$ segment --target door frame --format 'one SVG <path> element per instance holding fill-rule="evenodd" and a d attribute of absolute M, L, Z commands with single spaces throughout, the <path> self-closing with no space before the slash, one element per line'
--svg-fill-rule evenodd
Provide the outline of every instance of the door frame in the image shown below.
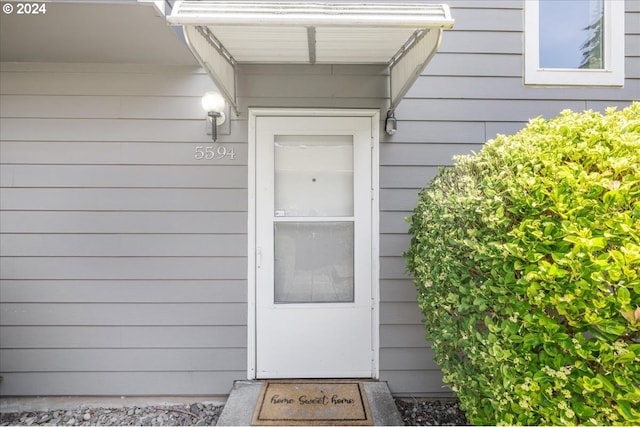
<path fill-rule="evenodd" d="M 247 256 L 248 306 L 247 330 L 248 334 L 247 349 L 247 379 L 256 379 L 257 348 L 256 321 L 256 219 L 256 121 L 258 117 L 278 116 L 285 117 L 370 117 L 372 137 L 371 144 L 371 275 L 372 287 L 371 291 L 372 305 L 371 317 L 372 337 L 372 378 L 379 379 L 379 303 L 380 299 L 379 278 L 379 152 L 380 112 L 376 109 L 320 109 L 298 108 L 249 108 L 248 121 L 248 248 Z"/>

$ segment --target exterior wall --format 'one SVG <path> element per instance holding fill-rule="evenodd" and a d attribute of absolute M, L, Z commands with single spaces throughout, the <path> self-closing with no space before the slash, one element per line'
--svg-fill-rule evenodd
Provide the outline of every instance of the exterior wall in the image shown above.
<path fill-rule="evenodd" d="M 231 134 L 218 140 L 235 149 L 238 158 L 206 163 L 194 159 L 195 146 L 208 143 L 198 98 L 213 85 L 198 68 L 120 65 L 3 63 L 1 70 L 1 203 L 0 374 L 0 395 L 100 395 L 228 394 L 233 380 L 246 378 L 247 314 L 247 107 L 313 107 L 380 108 L 383 118 L 388 104 L 386 69 L 381 66 L 242 66 L 238 88 L 241 114 L 231 121 Z M 483 142 L 499 133 L 514 133 L 535 115 L 554 116 L 565 108 L 602 110 L 609 105 L 625 106 L 640 94 L 640 5 L 627 1 L 627 80 L 624 88 L 546 88 L 522 86 L 522 0 L 448 0 L 457 26 L 445 33 L 441 49 L 397 109 L 398 131 L 392 138 L 381 134 L 380 155 L 380 295 L 380 379 L 388 381 L 393 393 L 404 395 L 448 395 L 424 337 L 412 282 L 405 274 L 402 254 L 408 243 L 406 216 L 412 212 L 418 191 L 452 156 L 480 149 Z"/>
<path fill-rule="evenodd" d="M 246 133 L 236 132 L 227 144 L 238 152 L 237 161 L 218 161 L 214 167 L 194 160 L 195 146 L 209 142 L 199 98 L 214 86 L 199 67 L 179 67 L 55 64 L 3 63 L 1 70 L 1 235 L 0 374 L 0 395 L 96 395 L 228 394 L 233 380 L 246 378 L 246 252 L 247 190 Z"/>

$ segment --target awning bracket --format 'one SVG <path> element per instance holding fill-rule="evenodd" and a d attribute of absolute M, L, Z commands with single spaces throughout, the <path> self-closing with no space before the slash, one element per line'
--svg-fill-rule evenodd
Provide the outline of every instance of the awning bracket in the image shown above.
<path fill-rule="evenodd" d="M 442 37 L 443 30 L 441 28 L 417 29 L 413 35 L 400 49 L 391 59 L 389 63 L 390 75 L 389 83 L 390 87 L 390 103 L 389 112 L 393 114 L 399 103 L 420 76 L 422 72 L 438 50 Z"/>
<path fill-rule="evenodd" d="M 308 43 L 309 59 L 309 63 L 313 65 L 316 63 L 316 27 L 307 27 L 307 37 Z"/>
<path fill-rule="evenodd" d="M 188 45 L 198 60 L 209 75 L 218 89 L 228 101 L 233 109 L 236 115 L 239 115 L 239 110 L 237 102 L 237 62 L 224 46 L 207 27 L 198 25 L 199 26 L 183 26 L 184 34 Z"/>

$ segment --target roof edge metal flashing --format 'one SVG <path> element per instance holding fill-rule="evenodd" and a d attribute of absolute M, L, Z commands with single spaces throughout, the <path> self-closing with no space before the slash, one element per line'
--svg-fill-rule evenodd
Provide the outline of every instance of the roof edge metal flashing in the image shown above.
<path fill-rule="evenodd" d="M 360 64 L 383 63 L 389 66 L 390 115 L 394 112 L 401 100 L 417 79 L 440 46 L 443 30 L 452 28 L 454 23 L 449 7 L 445 4 L 376 2 L 269 1 L 226 0 L 178 0 L 166 20 L 172 25 L 184 25 L 184 33 L 191 50 L 237 113 L 236 77 L 237 63 L 253 63 Z"/>
<path fill-rule="evenodd" d="M 175 3 L 169 20 L 171 24 L 188 25 L 263 25 L 270 26 L 293 25 L 308 27 L 313 26 L 356 26 L 428 28 L 435 27 L 452 28 L 454 23 L 447 5 L 418 3 L 352 2 L 347 3 L 306 1 L 223 1 L 199 0 L 180 0 Z"/>

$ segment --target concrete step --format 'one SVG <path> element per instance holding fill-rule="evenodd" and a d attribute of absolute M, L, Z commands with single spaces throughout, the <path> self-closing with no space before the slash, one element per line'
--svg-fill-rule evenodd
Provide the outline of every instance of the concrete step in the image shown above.
<path fill-rule="evenodd" d="M 253 415 L 263 385 L 263 381 L 236 381 L 231 391 L 217 425 L 220 426 L 247 426 L 251 425 Z M 403 425 L 403 421 L 396 407 L 386 382 L 374 381 L 363 381 L 365 392 L 373 420 L 373 425 L 379 426 L 398 425 Z M 332 380 L 325 380 L 329 382 Z"/>

